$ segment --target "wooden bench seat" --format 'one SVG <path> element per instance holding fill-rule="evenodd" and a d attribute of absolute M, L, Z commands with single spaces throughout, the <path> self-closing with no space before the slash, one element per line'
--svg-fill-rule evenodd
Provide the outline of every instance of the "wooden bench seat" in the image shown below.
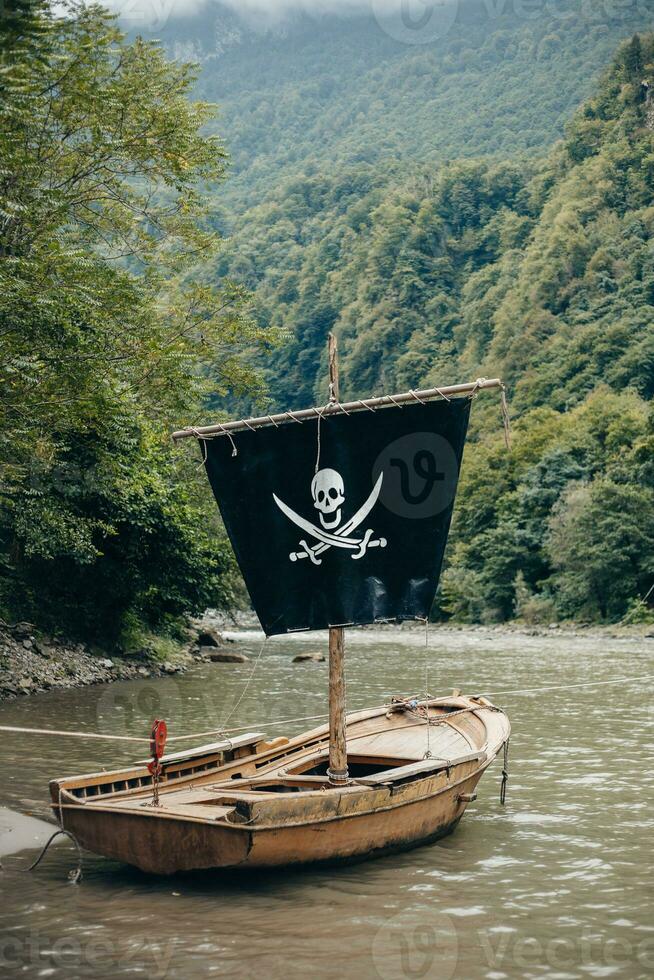
<path fill-rule="evenodd" d="M 263 733 L 246 733 L 224 741 L 210 743 L 173 753 L 164 755 L 161 759 L 162 765 L 178 762 L 189 761 L 197 758 L 220 753 L 254 745 L 265 737 Z M 149 763 L 150 759 L 139 760 L 139 764 Z"/>
<path fill-rule="evenodd" d="M 402 779 L 447 769 L 469 762 L 486 760 L 486 752 L 480 751 L 453 758 L 449 760 L 434 758 L 418 761 L 402 767 L 392 768 L 370 776 L 357 778 L 357 783 L 368 785 L 375 785 L 398 781 Z"/>

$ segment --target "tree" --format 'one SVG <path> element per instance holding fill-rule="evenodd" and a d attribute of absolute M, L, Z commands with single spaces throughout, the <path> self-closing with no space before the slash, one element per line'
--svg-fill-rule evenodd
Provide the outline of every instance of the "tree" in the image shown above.
<path fill-rule="evenodd" d="M 137 40 L 129 44 L 102 7 L 73 5 L 61 16 L 45 6 L 31 10 L 30 32 L 17 31 L 2 53 L 0 120 L 0 459 L 2 465 L 0 493 L 0 605 L 6 613 L 101 639 L 119 635 L 124 623 L 135 618 L 155 628 L 171 623 L 182 614 L 225 599 L 229 591 L 230 551 L 199 504 L 196 466 L 173 452 L 168 434 L 181 420 L 196 421 L 207 392 L 251 388 L 256 381 L 240 360 L 239 351 L 264 339 L 250 317 L 246 290 L 225 280 L 216 287 L 192 280 L 191 265 L 218 245 L 207 225 L 207 200 L 197 187 L 210 187 L 223 177 L 226 154 L 219 140 L 203 132 L 213 107 L 188 99 L 195 75 L 189 65 L 167 62 L 156 45 Z"/>
<path fill-rule="evenodd" d="M 47 20 L 47 10 L 44 0 L 4 0 L 2 8 L 2 29 L 0 33 L 0 57 L 4 57 L 5 52 L 16 52 L 18 47 L 28 47 L 34 43 L 35 35 L 40 34 Z M 0 80 L 0 91 L 3 84 Z"/>
<path fill-rule="evenodd" d="M 654 575 L 654 492 L 647 488 L 619 485 L 604 478 L 589 484 L 573 484 L 556 507 L 550 521 L 547 549 L 557 573 L 554 579 L 559 604 L 564 612 L 584 612 L 592 617 L 598 614 L 604 619 L 619 619 L 626 613 L 631 599 L 646 593 Z"/>
<path fill-rule="evenodd" d="M 636 33 L 630 42 L 625 46 L 624 53 L 624 64 L 630 79 L 639 82 L 644 68 L 644 61 L 643 48 L 640 36 Z"/>

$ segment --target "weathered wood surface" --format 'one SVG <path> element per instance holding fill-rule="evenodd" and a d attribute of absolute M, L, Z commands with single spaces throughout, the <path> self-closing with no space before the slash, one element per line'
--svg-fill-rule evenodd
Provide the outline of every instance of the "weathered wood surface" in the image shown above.
<path fill-rule="evenodd" d="M 219 742 L 210 743 L 162 756 L 161 761 L 162 765 L 178 761 L 184 761 L 205 756 L 209 756 L 216 753 L 246 747 L 252 747 L 264 738 L 264 733 L 248 733 L 229 739 L 224 739 Z M 138 760 L 146 763 L 151 760 Z"/>
<path fill-rule="evenodd" d="M 329 754 L 329 772 L 333 781 L 346 781 L 348 776 L 347 755 L 346 726 L 345 682 L 344 669 L 344 630 L 340 628 L 332 628 L 329 632 L 329 705 L 330 727 Z"/>
<path fill-rule="evenodd" d="M 348 760 L 353 779 L 344 786 L 332 786 L 327 775 L 329 760 L 328 725 L 273 746 L 260 740 L 242 755 L 233 748 L 170 763 L 161 786 L 159 808 L 151 807 L 152 794 L 145 766 L 53 782 L 51 790 L 55 814 L 61 809 L 65 826 L 76 834 L 84 847 L 153 872 L 166 874 L 200 868 L 249 867 L 357 859 L 437 838 L 455 827 L 484 772 L 502 748 L 511 731 L 507 717 L 484 700 L 459 697 L 429 701 L 430 728 L 422 715 L 393 706 L 354 713 L 347 718 Z M 432 757 L 425 759 L 427 743 Z"/>

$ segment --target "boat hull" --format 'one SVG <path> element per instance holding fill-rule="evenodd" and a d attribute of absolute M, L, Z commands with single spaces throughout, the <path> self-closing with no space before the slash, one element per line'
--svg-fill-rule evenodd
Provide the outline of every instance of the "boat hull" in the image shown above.
<path fill-rule="evenodd" d="M 324 747 L 315 732 L 297 738 L 276 752 L 260 742 L 242 758 L 216 759 L 215 771 L 210 768 L 195 780 L 182 774 L 169 789 L 162 792 L 163 805 L 156 809 L 142 791 L 126 790 L 105 793 L 103 783 L 94 798 L 74 796 L 86 792 L 98 775 L 51 783 L 55 811 L 61 814 L 65 826 L 85 848 L 158 875 L 209 869 L 247 869 L 357 861 L 415 847 L 441 838 L 454 829 L 475 796 L 476 785 L 509 736 L 508 718 L 496 709 L 486 725 L 480 726 L 478 704 L 467 729 L 463 711 L 457 712 L 457 726 L 449 741 L 466 738 L 473 751 L 441 762 L 417 757 L 407 763 L 409 740 L 416 738 L 415 725 L 391 725 L 378 713 L 348 724 L 354 742 L 363 739 L 367 754 L 357 756 L 355 766 L 383 771 L 354 780 L 346 787 L 317 786 L 322 776 L 298 774 L 297 770 L 313 773 Z M 400 745 L 403 765 L 388 765 L 392 745 Z M 370 754 L 381 740 L 384 758 Z M 384 738 L 387 723 L 392 739 Z M 111 785 L 129 785 L 125 779 Z"/>
<path fill-rule="evenodd" d="M 468 804 L 457 801 L 460 792 L 472 793 L 481 776 L 480 772 L 452 791 L 379 811 L 311 823 L 301 826 L 254 829 L 236 828 L 172 819 L 152 821 L 131 813 L 111 813 L 102 818 L 78 808 L 66 811 L 65 824 L 85 849 L 135 866 L 148 873 L 166 875 L 197 870 L 237 868 L 246 869 L 313 864 L 331 864 L 361 861 L 409 849 L 437 840 L 454 831 Z"/>

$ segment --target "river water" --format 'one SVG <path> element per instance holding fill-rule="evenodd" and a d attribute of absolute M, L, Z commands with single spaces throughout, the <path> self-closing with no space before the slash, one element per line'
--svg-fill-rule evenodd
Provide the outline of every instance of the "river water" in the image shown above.
<path fill-rule="evenodd" d="M 453 835 L 431 846 L 345 868 L 156 879 L 94 855 L 85 855 L 85 878 L 79 887 L 65 881 L 74 860 L 68 845 L 54 848 L 34 874 L 17 873 L 37 852 L 29 849 L 6 857 L 0 877 L 0 976 L 19 977 L 278 978 L 426 978 L 443 979 L 654 977 L 654 930 L 652 856 L 654 819 L 652 641 L 562 635 L 534 637 L 490 631 L 432 631 L 426 648 L 424 630 L 349 631 L 347 653 L 348 700 L 350 708 L 376 705 L 394 694 L 493 691 L 512 719 L 511 777 L 506 808 L 499 805 L 500 764 L 490 769 L 479 786 L 479 796 Z M 255 633 L 240 633 L 235 642 L 252 660 L 244 665 L 201 664 L 182 677 L 134 681 L 20 699 L 0 706 L 0 724 L 146 735 L 153 716 L 167 718 L 171 735 L 206 730 L 225 723 L 271 734 L 293 734 L 313 724 L 281 721 L 319 714 L 325 708 L 327 664 L 291 664 L 293 654 L 324 649 L 324 636 L 282 638 L 263 644 Z M 52 777 L 111 768 L 146 754 L 139 745 L 1 734 L 0 807 L 43 818 L 48 814 L 47 780 Z M 613 685 L 520 694 L 505 692 L 624 679 Z"/>

